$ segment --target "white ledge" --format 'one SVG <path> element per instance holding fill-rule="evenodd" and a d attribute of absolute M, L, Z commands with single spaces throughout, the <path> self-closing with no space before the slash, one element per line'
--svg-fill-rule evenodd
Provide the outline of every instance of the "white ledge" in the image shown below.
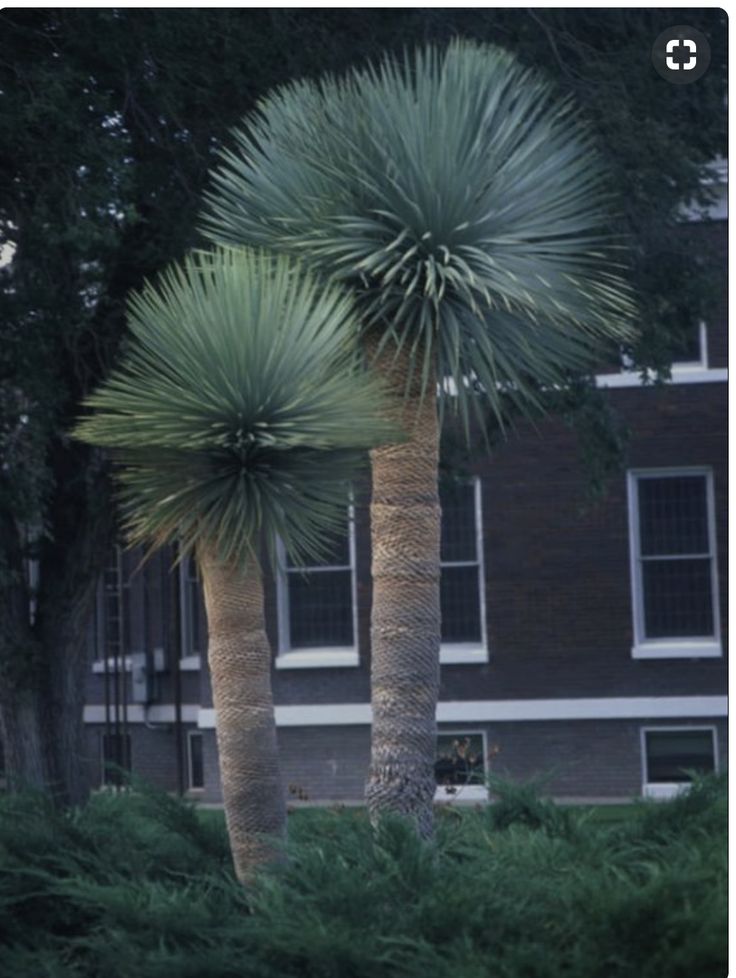
<path fill-rule="evenodd" d="M 671 379 L 664 381 L 665 386 L 674 386 L 684 384 L 723 383 L 728 382 L 728 368 L 685 367 L 679 368 L 673 366 Z M 596 375 L 596 386 L 603 388 L 629 388 L 652 387 L 654 379 L 652 375 L 648 381 L 642 381 L 640 373 L 632 371 L 622 371 L 614 373 Z"/>
<path fill-rule="evenodd" d="M 476 802 L 488 802 L 488 788 L 483 784 L 467 784 L 463 785 L 452 786 L 438 785 L 436 789 L 434 799 L 435 803 L 444 804 L 458 804 Z"/>
<path fill-rule="evenodd" d="M 307 649 L 299 651 L 292 651 L 280 653 L 275 660 L 275 669 L 303 669 L 349 667 L 359 667 L 359 655 L 357 649 L 324 648 L 326 649 Z"/>
<path fill-rule="evenodd" d="M 633 646 L 631 652 L 632 658 L 637 659 L 706 658 L 717 658 L 722 656 L 722 648 L 720 642 L 716 640 L 676 640 L 646 641 Z"/>
<path fill-rule="evenodd" d="M 140 704 L 128 703 L 125 717 L 122 703 L 118 712 L 118 723 L 125 721 L 129 724 L 149 723 L 153 724 L 168 723 L 174 723 L 176 719 L 176 707 L 172 704 L 152 704 L 146 707 Z M 84 722 L 90 724 L 104 724 L 106 720 L 106 707 L 102 705 L 85 705 L 83 716 Z M 181 704 L 181 722 L 196 724 L 202 709 L 196 704 Z M 112 703 L 107 714 L 111 723 L 115 724 L 115 709 Z"/>
<path fill-rule="evenodd" d="M 437 709 L 437 721 L 447 723 L 498 722 L 596 720 L 721 717 L 727 716 L 727 696 L 630 697 L 521 700 L 449 701 L 439 702 Z M 278 727 L 367 726 L 372 722 L 371 703 L 343 703 L 339 704 L 307 704 L 279 705 L 275 707 L 276 722 Z M 198 717 L 198 726 L 203 729 L 213 729 L 216 722 L 215 709 L 201 708 Z"/>
<path fill-rule="evenodd" d="M 690 782 L 678 783 L 651 783 L 643 785 L 643 796 L 650 799 L 657 800 L 665 800 L 670 799 L 687 791 L 691 786 Z"/>
<path fill-rule="evenodd" d="M 727 696 L 710 696 L 589 698 L 546 700 L 468 701 L 447 701 L 438 703 L 437 718 L 438 722 L 517 721 L 601 719 L 630 719 L 727 717 Z M 276 722 L 279 727 L 371 725 L 372 715 L 370 703 L 344 703 L 338 704 L 280 705 L 275 707 Z M 139 704 L 129 704 L 127 721 L 131 723 L 154 722 L 174 722 L 176 713 L 174 704 L 153 704 L 146 709 Z M 214 729 L 216 720 L 215 709 L 194 704 L 182 704 L 182 720 L 186 723 L 196 723 L 200 729 Z M 98 704 L 84 706 L 84 722 L 92 724 L 105 723 L 105 706 Z M 111 705 L 109 717 L 114 718 L 114 709 Z"/>
<path fill-rule="evenodd" d="M 179 667 L 180 671 L 198 671 L 202 668 L 201 656 L 198 654 L 191 655 L 180 658 L 179 663 Z"/>
<path fill-rule="evenodd" d="M 475 643 L 454 643 L 442 645 L 440 649 L 440 663 L 444 665 L 457 664 L 482 664 L 488 662 L 488 649 Z"/>

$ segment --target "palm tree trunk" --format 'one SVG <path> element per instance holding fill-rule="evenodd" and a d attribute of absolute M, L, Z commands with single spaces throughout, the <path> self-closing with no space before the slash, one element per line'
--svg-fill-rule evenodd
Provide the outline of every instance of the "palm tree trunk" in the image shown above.
<path fill-rule="evenodd" d="M 280 857 L 279 843 L 286 835 L 286 803 L 279 770 L 275 720 L 271 684 L 271 652 L 264 625 L 262 575 L 255 558 L 244 569 L 223 565 L 212 551 L 200 547 L 198 558 L 203 584 L 209 632 L 208 657 L 217 722 L 217 738 L 225 813 L 236 873 L 241 882 L 249 882 L 258 866 Z"/>
<path fill-rule="evenodd" d="M 421 835 L 428 838 L 433 831 L 434 768 L 436 745 L 436 710 L 439 688 L 440 605 L 439 600 L 440 510 L 437 485 L 439 446 L 439 428 L 433 382 L 421 401 L 418 375 L 406 390 L 410 367 L 409 353 L 385 349 L 374 365 L 389 381 L 391 396 L 390 416 L 409 437 L 406 442 L 372 450 L 372 498 L 371 511 L 373 599 L 371 628 L 372 750 L 366 797 L 372 821 L 384 813 L 406 814 L 414 819 Z"/>

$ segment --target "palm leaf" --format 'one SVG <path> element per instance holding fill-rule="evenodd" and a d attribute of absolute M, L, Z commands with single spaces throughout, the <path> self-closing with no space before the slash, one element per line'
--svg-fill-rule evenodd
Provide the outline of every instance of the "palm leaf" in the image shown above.
<path fill-rule="evenodd" d="M 287 85 L 268 96 L 233 134 L 234 147 L 224 153 L 207 196 L 202 229 L 211 240 L 232 244 L 252 243 L 299 255 L 332 280 L 350 282 L 359 297 L 363 329 L 379 329 L 397 345 L 409 339 L 425 384 L 434 376 L 484 378 L 480 390 L 500 413 L 503 392 L 515 391 L 522 407 L 543 383 L 562 384 L 569 371 L 590 368 L 603 343 L 630 339 L 635 305 L 623 274 L 624 251 L 607 233 L 613 211 L 606 165 L 591 131 L 569 100 L 561 99 L 542 75 L 525 68 L 503 49 L 457 40 L 444 51 L 431 47 L 335 78 Z M 460 384 L 454 402 L 467 417 L 469 393 L 479 385 Z"/>
<path fill-rule="evenodd" d="M 253 250 L 225 249 L 192 255 L 130 300 L 129 326 L 134 343 L 121 365 L 85 404 L 95 412 L 78 423 L 75 434 L 83 440 L 106 447 L 120 465 L 123 507 L 131 540 L 159 546 L 176 538 L 186 554 L 200 542 L 216 546 L 225 561 L 240 561 L 256 549 L 263 532 L 272 558 L 279 535 L 291 552 L 302 559 L 321 555 L 326 534 L 343 520 L 349 485 L 365 463 L 365 450 L 396 434 L 383 419 L 380 382 L 363 368 L 357 354 L 358 327 L 353 301 L 341 286 L 324 287 L 294 259 Z"/>

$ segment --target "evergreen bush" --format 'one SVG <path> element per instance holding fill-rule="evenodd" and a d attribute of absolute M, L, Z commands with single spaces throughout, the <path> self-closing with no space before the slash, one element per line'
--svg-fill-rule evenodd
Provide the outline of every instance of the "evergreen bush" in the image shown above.
<path fill-rule="evenodd" d="M 687 793 L 669 802 L 642 802 L 624 819 L 608 822 L 591 817 L 591 810 L 560 807 L 540 797 L 538 787 L 492 781 L 494 804 L 482 809 L 443 809 L 434 843 L 423 842 L 402 821 L 387 819 L 373 833 L 362 809 L 304 810 L 292 814 L 288 862 L 244 889 L 231 871 L 223 818 L 139 785 L 121 794 L 99 793 L 82 810 L 56 812 L 41 795 L 0 796 L 0 974 L 37 978 L 425 978 L 715 978 L 726 973 L 726 788 L 723 776 L 697 780 Z"/>

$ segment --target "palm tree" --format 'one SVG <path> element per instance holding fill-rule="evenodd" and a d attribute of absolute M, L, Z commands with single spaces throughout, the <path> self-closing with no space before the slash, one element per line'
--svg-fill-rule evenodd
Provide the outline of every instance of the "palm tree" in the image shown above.
<path fill-rule="evenodd" d="M 267 96 L 234 134 L 234 149 L 225 152 L 207 200 L 203 229 L 212 241 L 255 244 L 303 256 L 329 280 L 349 282 L 360 299 L 364 344 L 389 380 L 394 399 L 389 415 L 411 435 L 407 443 L 373 449 L 372 760 L 366 794 L 371 811 L 411 812 L 423 833 L 431 832 L 440 628 L 439 591 L 438 427 L 445 401 L 468 429 L 473 416 L 481 423 L 488 404 L 500 419 L 507 403 L 526 410 L 544 407 L 544 388 L 567 383 L 571 371 L 589 370 L 597 346 L 629 337 L 633 306 L 610 235 L 611 213 L 606 166 L 592 133 L 568 99 L 560 98 L 548 82 L 500 48 L 456 41 L 443 51 L 431 48 L 336 78 L 294 83 Z"/>
<path fill-rule="evenodd" d="M 363 370 L 356 371 L 356 323 L 352 301 L 343 288 L 318 286 L 294 259 L 248 250 L 226 249 L 195 255 L 166 272 L 157 288 L 150 284 L 131 300 L 129 321 L 133 344 L 118 368 L 86 404 L 96 412 L 79 423 L 75 434 L 89 442 L 106 447 L 120 464 L 121 498 L 131 544 L 146 542 L 151 549 L 176 540 L 182 554 L 195 553 L 203 583 L 209 630 L 208 658 L 212 681 L 225 812 L 237 875 L 247 881 L 259 864 L 278 853 L 273 841 L 285 833 L 285 799 L 280 779 L 270 677 L 271 653 L 264 629 L 260 544 L 274 561 L 278 538 L 297 559 L 321 555 L 344 517 L 350 483 L 370 447 L 387 434 L 377 381 Z"/>

